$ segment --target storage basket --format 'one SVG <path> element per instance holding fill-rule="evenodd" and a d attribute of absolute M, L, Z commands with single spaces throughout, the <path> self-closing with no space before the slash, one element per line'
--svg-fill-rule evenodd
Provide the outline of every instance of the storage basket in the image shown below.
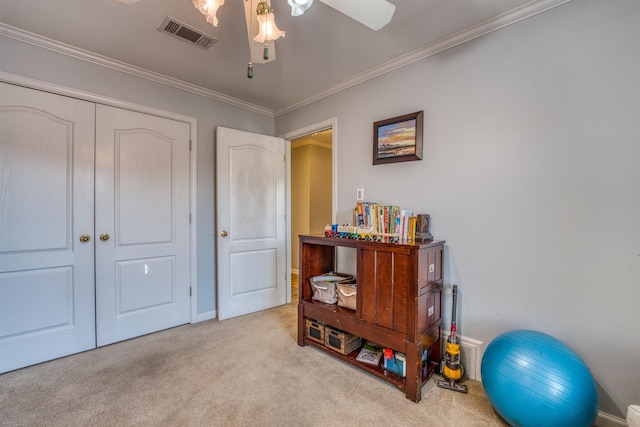
<path fill-rule="evenodd" d="M 346 355 L 358 349 L 362 346 L 362 338 L 346 332 L 326 326 L 325 327 L 325 346 L 341 354 Z"/>
<path fill-rule="evenodd" d="M 337 302 L 338 306 L 344 307 L 352 310 L 356 310 L 356 301 L 357 289 L 356 284 L 354 280 L 346 280 L 336 283 L 338 301 Z"/>
<path fill-rule="evenodd" d="M 353 276 L 348 274 L 332 272 L 326 274 L 309 278 L 310 283 L 313 293 L 312 299 L 320 301 L 329 304 L 335 304 L 338 300 L 336 289 L 336 283 L 346 280 L 352 280 Z"/>
<path fill-rule="evenodd" d="M 319 343 L 324 344 L 325 340 L 325 325 L 321 323 L 311 319 L 305 319 L 305 337 Z"/>

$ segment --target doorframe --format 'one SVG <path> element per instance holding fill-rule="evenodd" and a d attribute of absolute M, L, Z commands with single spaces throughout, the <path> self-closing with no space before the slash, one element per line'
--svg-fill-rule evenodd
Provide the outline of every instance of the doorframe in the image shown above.
<path fill-rule="evenodd" d="M 0 71 L 0 81 L 29 88 L 100 104 L 183 122 L 189 125 L 190 138 L 189 171 L 190 198 L 189 205 L 191 222 L 190 227 L 190 235 L 189 254 L 191 298 L 190 307 L 190 323 L 198 323 L 197 302 L 197 118 L 162 110 L 130 102 L 108 97 L 51 83 Z"/>
<path fill-rule="evenodd" d="M 287 263 L 286 268 L 289 275 L 291 271 L 291 255 L 292 251 L 291 244 L 291 140 L 306 136 L 315 132 L 323 131 L 328 129 L 332 129 L 332 191 L 332 204 L 331 209 L 332 223 L 336 222 L 337 195 L 338 175 L 337 170 L 338 154 L 338 145 L 337 141 L 338 129 L 337 117 L 328 119 L 305 126 L 301 128 L 283 133 L 279 137 L 285 139 L 286 165 L 286 207 L 287 257 Z M 291 285 L 287 289 L 287 303 L 291 302 Z"/>

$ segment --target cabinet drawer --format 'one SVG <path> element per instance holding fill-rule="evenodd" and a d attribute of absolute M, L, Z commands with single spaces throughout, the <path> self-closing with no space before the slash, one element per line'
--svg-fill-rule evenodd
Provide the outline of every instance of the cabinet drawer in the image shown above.
<path fill-rule="evenodd" d="M 424 288 L 433 283 L 442 281 L 443 269 L 443 246 L 440 245 L 435 247 L 429 248 L 420 252 L 419 258 L 419 262 L 421 266 L 421 273 L 419 279 L 419 287 L 421 291 Z"/>
<path fill-rule="evenodd" d="M 442 285 L 433 285 L 425 289 L 418 299 L 418 332 L 421 333 L 432 326 L 437 322 L 441 320 L 441 305 Z"/>

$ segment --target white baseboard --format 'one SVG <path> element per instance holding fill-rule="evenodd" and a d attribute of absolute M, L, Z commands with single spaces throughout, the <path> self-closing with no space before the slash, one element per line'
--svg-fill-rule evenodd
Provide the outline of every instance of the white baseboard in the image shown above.
<path fill-rule="evenodd" d="M 481 341 L 473 339 L 468 337 L 460 336 L 460 338 L 462 349 L 462 362 L 468 377 L 481 382 L 481 371 L 480 371 L 482 359 L 484 351 L 484 343 Z"/>
<path fill-rule="evenodd" d="M 599 427 L 628 427 L 627 422 L 623 419 L 614 416 L 600 411 L 599 410 L 594 426 Z"/>
<path fill-rule="evenodd" d="M 197 316 L 196 323 L 212 319 L 215 319 L 217 316 L 217 310 L 213 310 L 208 312 L 198 314 Z"/>
<path fill-rule="evenodd" d="M 460 335 L 459 335 L 461 346 L 461 360 L 464 370 L 466 378 L 467 377 L 474 380 L 481 381 L 481 373 L 480 371 L 482 358 L 484 350 L 484 342 Z M 442 333 L 442 342 L 443 354 L 446 347 L 446 341 L 449 335 Z"/>

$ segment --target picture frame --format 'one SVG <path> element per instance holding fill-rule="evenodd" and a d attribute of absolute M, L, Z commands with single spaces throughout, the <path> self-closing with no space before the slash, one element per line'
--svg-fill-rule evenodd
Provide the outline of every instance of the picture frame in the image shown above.
<path fill-rule="evenodd" d="M 413 113 L 375 122 L 373 126 L 373 165 L 418 160 L 422 160 L 423 152 L 423 110 Z"/>

